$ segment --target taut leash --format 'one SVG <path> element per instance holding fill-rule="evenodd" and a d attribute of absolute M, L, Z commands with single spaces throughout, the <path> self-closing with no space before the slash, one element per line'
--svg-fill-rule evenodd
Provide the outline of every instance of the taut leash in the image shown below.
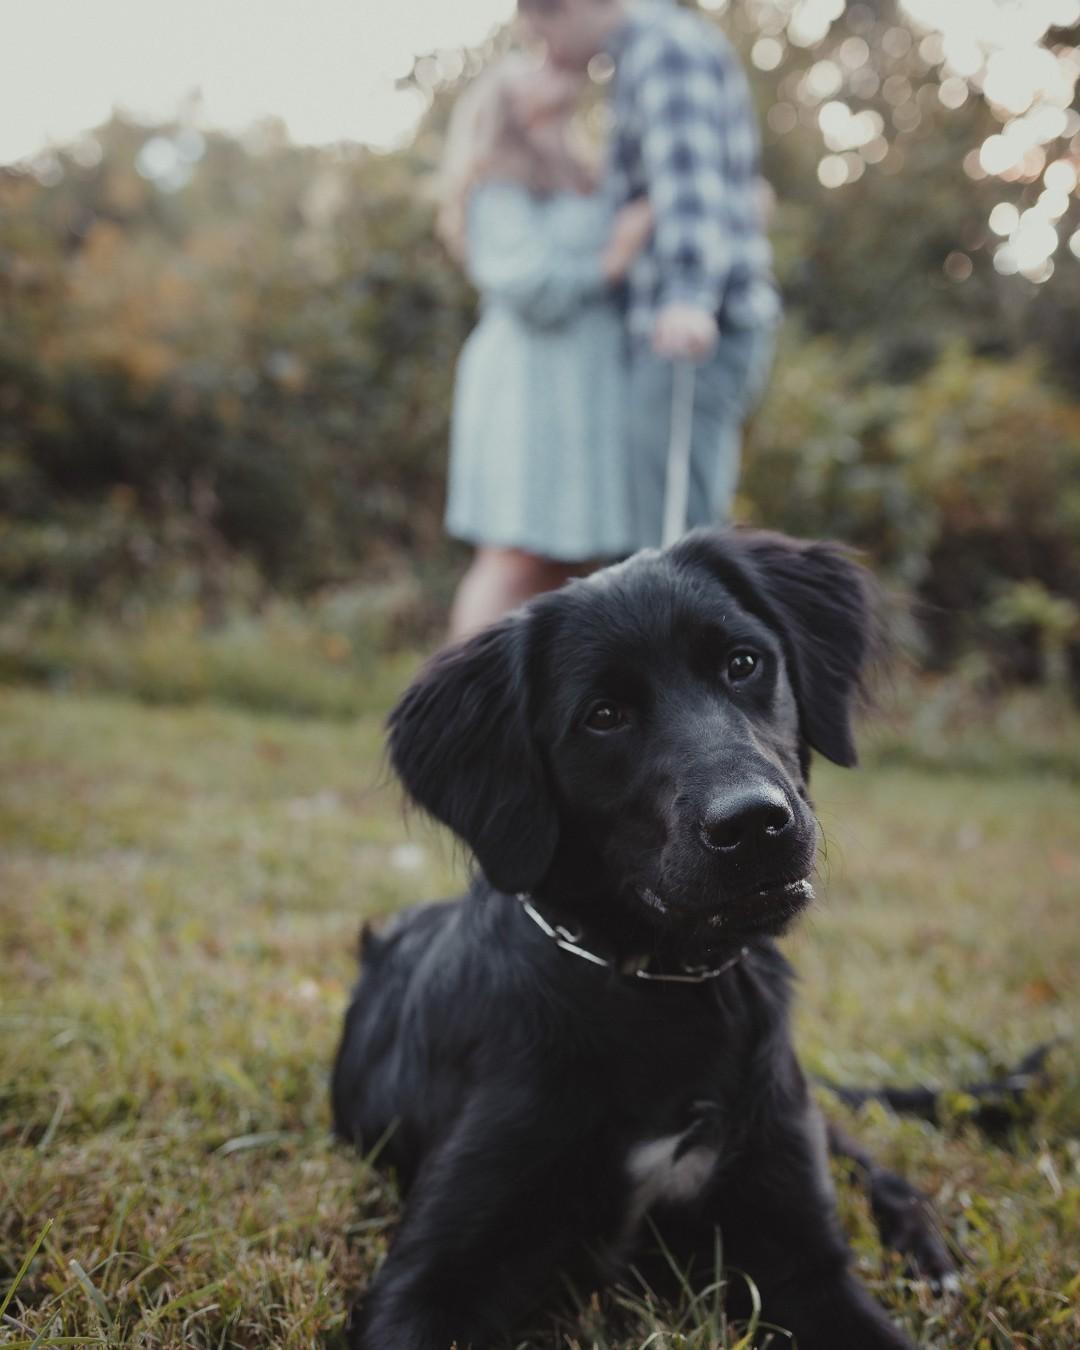
<path fill-rule="evenodd" d="M 667 548 L 676 542 L 686 530 L 688 513 L 696 367 L 689 359 L 674 362 L 670 435 L 667 458 L 662 535 L 662 547 Z"/>

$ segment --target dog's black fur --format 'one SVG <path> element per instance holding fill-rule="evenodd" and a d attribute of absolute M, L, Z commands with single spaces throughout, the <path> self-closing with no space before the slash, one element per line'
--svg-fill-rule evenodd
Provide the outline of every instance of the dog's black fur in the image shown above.
<path fill-rule="evenodd" d="M 368 1350 L 432 1350 L 492 1344 L 550 1296 L 562 1274 L 589 1287 L 647 1259 L 648 1233 L 657 1231 L 677 1264 L 711 1281 L 718 1230 L 725 1263 L 748 1274 L 761 1292 L 766 1319 L 793 1332 L 801 1350 L 882 1350 L 910 1345 L 852 1276 L 825 1163 L 825 1132 L 790 1044 L 790 969 L 773 942 L 809 900 L 817 833 L 806 786 L 812 749 L 845 766 L 856 761 L 851 718 L 874 637 L 874 591 L 866 575 L 840 548 L 760 532 L 696 532 L 665 553 L 649 552 L 536 600 L 473 639 L 436 656 L 390 716 L 391 761 L 412 798 L 469 844 L 483 873 L 462 900 L 412 909 L 365 943 L 362 977 L 348 1014 L 332 1085 L 337 1131 L 392 1163 L 408 1195 L 404 1219 L 358 1317 L 354 1343 Z M 604 969 L 558 947 L 514 898 L 525 892 L 548 922 L 574 929 L 580 944 L 613 964 Z M 652 974 L 735 964 L 699 984 L 644 981 L 627 972 L 646 957 Z"/>

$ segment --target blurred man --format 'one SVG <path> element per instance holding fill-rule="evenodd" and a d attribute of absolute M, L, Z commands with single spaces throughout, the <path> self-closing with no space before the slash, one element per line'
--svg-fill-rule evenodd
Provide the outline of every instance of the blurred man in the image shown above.
<path fill-rule="evenodd" d="M 614 63 L 614 126 L 608 175 L 615 206 L 647 196 L 656 221 L 652 241 L 630 270 L 627 282 L 627 321 L 631 339 L 630 465 L 640 546 L 659 545 L 662 528 L 664 484 L 676 360 L 696 362 L 688 527 L 727 519 L 737 479 L 742 422 L 766 382 L 780 307 L 763 219 L 757 123 L 747 83 L 734 51 L 715 27 L 697 14 L 660 0 L 517 0 L 526 30 L 545 45 L 553 62 L 580 71 L 605 52 Z"/>

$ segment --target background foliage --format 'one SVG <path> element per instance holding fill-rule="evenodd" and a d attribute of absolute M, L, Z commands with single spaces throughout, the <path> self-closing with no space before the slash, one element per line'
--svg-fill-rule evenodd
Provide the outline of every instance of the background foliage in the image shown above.
<path fill-rule="evenodd" d="M 427 57 L 413 73 L 432 105 L 415 145 L 395 155 L 295 148 L 270 124 L 242 141 L 180 123 L 150 128 L 115 119 L 81 143 L 0 175 L 0 589 L 9 603 L 0 634 L 0 662 L 24 674 L 61 673 L 89 659 L 70 633 L 107 620 L 118 644 L 145 641 L 149 612 L 172 614 L 170 634 L 229 624 L 283 595 L 301 598 L 315 624 L 305 636 L 329 662 L 435 631 L 462 555 L 441 536 L 447 421 L 456 352 L 473 319 L 472 295 L 433 239 L 428 187 L 450 98 L 488 53 L 475 53 L 447 79 Z M 749 437 L 740 516 L 800 533 L 836 535 L 858 545 L 919 600 L 935 663 L 979 653 L 987 674 L 1064 683 L 1078 670 L 1080 569 L 1080 407 L 1076 400 L 1080 264 L 1066 252 L 1047 285 L 996 270 L 990 210 L 1003 197 L 1021 206 L 1039 193 L 1041 167 L 991 179 L 970 160 L 1001 114 L 975 93 L 956 109 L 940 101 L 947 69 L 890 4 L 841 6 L 819 41 L 787 44 L 775 69 L 753 69 L 765 125 L 767 173 L 776 195 L 774 233 L 789 317 L 773 387 Z M 843 98 L 876 117 L 874 144 L 832 155 L 849 181 L 823 186 L 821 66 L 841 72 Z M 722 18 L 745 52 L 775 31 L 777 5 L 746 1 Z M 1051 34 L 1063 51 L 1075 49 L 1075 32 Z"/>

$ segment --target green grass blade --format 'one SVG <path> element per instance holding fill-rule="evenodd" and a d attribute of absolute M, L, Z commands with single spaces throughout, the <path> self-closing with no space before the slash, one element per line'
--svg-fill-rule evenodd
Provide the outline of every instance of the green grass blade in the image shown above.
<path fill-rule="evenodd" d="M 45 1224 L 22 1263 L 0 1306 L 0 1319 L 4 1316 L 9 1305 L 39 1249 L 55 1223 L 53 1219 L 49 1219 Z"/>
<path fill-rule="evenodd" d="M 72 1258 L 69 1262 L 69 1268 L 81 1286 L 96 1308 L 110 1332 L 113 1328 L 113 1320 L 105 1300 L 101 1293 L 93 1283 L 86 1271 L 76 1259 Z"/>
<path fill-rule="evenodd" d="M 219 1279 L 192 1290 L 187 1291 L 175 1297 L 168 1302 L 156 1309 L 143 1321 L 143 1329 L 150 1329 L 171 1312 L 196 1300 L 213 1293 L 223 1287 L 226 1283 L 226 1279 Z"/>
<path fill-rule="evenodd" d="M 237 1153 L 281 1144 L 288 1140 L 299 1138 L 295 1132 L 277 1130 L 253 1133 L 231 1138 L 220 1145 L 216 1152 L 223 1157 Z"/>

